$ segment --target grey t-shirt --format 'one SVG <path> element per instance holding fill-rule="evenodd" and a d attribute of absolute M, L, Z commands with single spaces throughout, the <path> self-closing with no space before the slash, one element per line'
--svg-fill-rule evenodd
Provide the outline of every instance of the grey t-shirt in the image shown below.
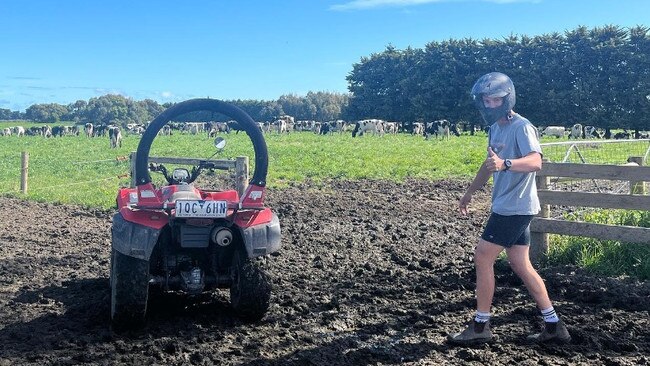
<path fill-rule="evenodd" d="M 540 211 L 540 207 L 535 180 L 536 172 L 524 173 L 509 171 L 493 172 L 492 212 L 502 215 L 535 215 Z M 523 157 L 532 152 L 542 152 L 537 135 L 537 129 L 525 118 L 516 114 L 504 125 L 499 125 L 498 122 L 490 126 L 489 135 L 489 145 L 496 154 L 502 159 L 515 159 Z"/>

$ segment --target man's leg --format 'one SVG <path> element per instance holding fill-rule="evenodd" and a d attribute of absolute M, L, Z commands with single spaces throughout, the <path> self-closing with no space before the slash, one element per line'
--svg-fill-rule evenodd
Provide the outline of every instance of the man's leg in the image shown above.
<path fill-rule="evenodd" d="M 455 344 L 461 344 L 484 343 L 492 340 L 493 336 L 489 325 L 490 311 L 495 285 L 494 272 L 493 268 L 496 258 L 503 249 L 502 247 L 484 240 L 480 239 L 475 251 L 474 259 L 476 270 L 476 286 L 477 312 L 474 319 L 470 322 L 467 328 L 461 332 L 450 334 L 448 336 L 448 341 Z"/>
<path fill-rule="evenodd" d="M 529 245 L 514 245 L 511 247 L 506 249 L 506 251 L 511 268 L 523 282 L 531 295 L 534 299 L 539 309 L 546 309 L 551 307 L 552 305 L 548 295 L 546 287 L 542 279 L 532 265 L 529 258 Z"/>
<path fill-rule="evenodd" d="M 474 259 L 476 271 L 476 286 L 477 312 L 489 313 L 492 303 L 495 287 L 494 264 L 497 257 L 504 247 L 491 243 L 480 238 L 475 251 Z"/>
<path fill-rule="evenodd" d="M 511 268 L 521 278 L 540 310 L 545 322 L 544 330 L 540 333 L 529 335 L 528 340 L 534 342 L 539 342 L 558 341 L 564 343 L 569 342 L 571 338 L 569 333 L 564 324 L 557 316 L 548 295 L 546 287 L 543 281 L 537 272 L 533 267 L 529 259 L 529 245 L 515 245 L 506 249 Z"/>

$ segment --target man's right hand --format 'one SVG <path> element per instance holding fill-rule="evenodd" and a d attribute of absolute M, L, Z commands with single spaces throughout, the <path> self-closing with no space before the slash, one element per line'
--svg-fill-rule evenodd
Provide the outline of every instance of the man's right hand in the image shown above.
<path fill-rule="evenodd" d="M 461 214 L 466 215 L 468 214 L 468 206 L 471 201 L 472 195 L 468 192 L 463 195 L 459 201 L 459 210 Z"/>

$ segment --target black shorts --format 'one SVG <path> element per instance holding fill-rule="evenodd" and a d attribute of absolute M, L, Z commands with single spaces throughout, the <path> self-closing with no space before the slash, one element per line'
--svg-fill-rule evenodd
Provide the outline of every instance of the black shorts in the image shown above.
<path fill-rule="evenodd" d="M 514 245 L 530 245 L 530 223 L 534 215 L 519 215 L 507 216 L 491 213 L 481 238 L 486 241 L 508 248 Z"/>

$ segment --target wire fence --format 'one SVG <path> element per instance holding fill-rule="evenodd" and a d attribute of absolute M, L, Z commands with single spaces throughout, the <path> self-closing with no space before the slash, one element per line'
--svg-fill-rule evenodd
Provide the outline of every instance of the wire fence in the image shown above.
<path fill-rule="evenodd" d="M 65 202 L 85 203 L 87 197 L 98 196 L 90 199 L 100 206 L 106 199 L 100 196 L 107 194 L 113 195 L 117 186 L 127 186 L 130 179 L 129 156 L 118 156 L 114 158 L 83 161 L 67 161 L 61 157 L 53 157 L 40 154 L 32 156 L 28 154 L 13 153 L 0 156 L 0 170 L 4 173 L 0 180 L 0 192 L 12 196 L 24 196 L 37 199 L 44 199 Z"/>
<path fill-rule="evenodd" d="M 643 139 L 639 140 L 592 140 L 549 143 L 541 144 L 544 155 L 544 159 L 554 163 L 570 163 L 590 165 L 596 164 L 601 165 L 647 165 L 650 154 L 650 139 Z M 631 182 L 626 180 L 606 179 L 595 179 L 563 178 L 555 177 L 550 179 L 548 190 L 557 191 L 602 193 L 619 194 L 625 195 L 633 192 L 637 194 L 648 194 L 646 188 L 647 182 Z M 580 215 L 599 210 L 596 208 L 557 206 L 553 206 L 551 210 L 551 217 L 556 219 L 564 217 L 568 213 L 572 215 Z"/>
<path fill-rule="evenodd" d="M 650 154 L 650 138 L 640 140 L 595 140 L 575 141 L 541 144 L 545 159 L 555 163 L 599 164 L 606 165 L 627 165 L 631 164 L 646 165 Z M 605 180 L 599 179 L 560 179 L 556 178 L 551 180 L 549 189 L 556 190 L 609 193 L 629 193 L 631 188 L 628 181 Z"/>

